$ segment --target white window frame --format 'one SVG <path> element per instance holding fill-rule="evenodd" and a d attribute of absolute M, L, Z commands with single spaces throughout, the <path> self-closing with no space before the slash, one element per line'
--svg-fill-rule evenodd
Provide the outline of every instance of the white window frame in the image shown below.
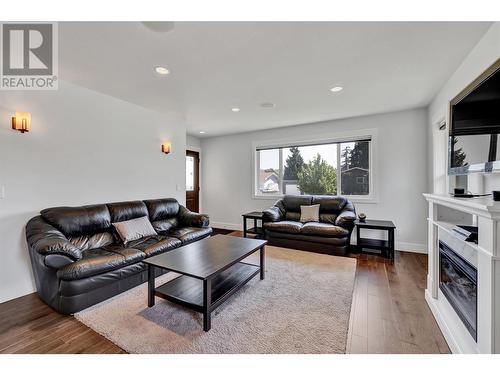
<path fill-rule="evenodd" d="M 252 142 L 252 153 L 253 157 L 252 164 L 253 172 L 252 185 L 252 199 L 275 200 L 282 198 L 284 196 L 282 193 L 265 195 L 259 193 L 258 184 L 258 173 L 257 166 L 259 166 L 259 157 L 258 148 L 273 148 L 297 146 L 304 146 L 331 143 L 353 142 L 359 140 L 370 138 L 369 157 L 370 174 L 369 181 L 369 195 L 345 195 L 350 201 L 358 203 L 378 203 L 378 163 L 377 152 L 378 148 L 377 139 L 377 129 L 366 129 L 362 130 L 355 130 L 347 132 L 331 133 L 322 135 L 318 134 L 313 137 L 290 138 L 271 141 L 270 140 L 256 141 Z M 337 178 L 337 194 L 341 196 L 341 178 Z M 340 147 L 337 147 L 337 158 L 339 164 L 340 162 Z M 280 168 L 280 176 L 285 172 Z"/>

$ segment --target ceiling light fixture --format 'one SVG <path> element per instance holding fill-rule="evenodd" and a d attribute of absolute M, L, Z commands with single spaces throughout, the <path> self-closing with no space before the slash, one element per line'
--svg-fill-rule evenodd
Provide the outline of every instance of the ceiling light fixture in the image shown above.
<path fill-rule="evenodd" d="M 155 72 L 160 75 L 168 75 L 170 73 L 169 69 L 166 68 L 161 66 L 158 66 L 154 68 Z"/>
<path fill-rule="evenodd" d="M 276 107 L 276 104 L 268 102 L 265 102 L 261 104 L 261 106 L 262 108 L 271 109 Z"/>
<path fill-rule="evenodd" d="M 339 86 L 334 86 L 336 87 L 333 87 L 329 90 L 332 92 L 339 92 L 343 90 L 343 87 Z"/>
<path fill-rule="evenodd" d="M 241 109 L 237 107 L 233 107 L 232 109 L 231 107 L 232 112 L 239 112 L 240 110 Z"/>
<path fill-rule="evenodd" d="M 160 33 L 165 33 L 171 31 L 175 26 L 174 22 L 162 21 L 156 22 L 158 21 L 143 21 L 145 22 L 141 22 L 143 26 L 155 32 Z"/>
<path fill-rule="evenodd" d="M 203 131 L 199 131 L 199 134 L 204 134 L 207 132 Z"/>

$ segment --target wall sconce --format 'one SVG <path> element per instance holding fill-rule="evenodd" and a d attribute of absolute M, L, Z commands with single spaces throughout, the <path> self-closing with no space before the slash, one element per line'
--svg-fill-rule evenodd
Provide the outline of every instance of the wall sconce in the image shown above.
<path fill-rule="evenodd" d="M 163 143 L 161 148 L 163 153 L 168 154 L 171 152 L 171 143 L 169 142 L 165 143 Z"/>
<path fill-rule="evenodd" d="M 28 112 L 16 112 L 14 117 L 12 117 L 12 129 L 20 131 L 21 133 L 28 132 L 30 131 L 31 127 L 31 114 Z"/>

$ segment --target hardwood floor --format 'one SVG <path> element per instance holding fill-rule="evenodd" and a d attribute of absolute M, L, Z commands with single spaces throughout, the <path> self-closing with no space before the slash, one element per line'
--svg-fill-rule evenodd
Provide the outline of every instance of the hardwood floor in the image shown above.
<path fill-rule="evenodd" d="M 446 342 L 424 298 L 424 292 L 426 285 L 427 263 L 427 255 L 396 251 L 394 262 L 385 259 L 375 255 L 362 254 L 350 256 L 357 258 L 357 266 L 347 346 L 347 353 L 390 353 L 394 354 L 413 353 L 451 353 Z"/>
<path fill-rule="evenodd" d="M 427 265 L 427 255 L 397 252 L 393 263 L 378 256 L 362 254 L 350 256 L 357 259 L 357 267 L 347 347 L 347 353 L 449 353 L 449 349 L 424 299 L 424 293 Z M 66 316 L 56 313 L 39 299 L 35 293 L 0 304 L 0 353 L 124 353 L 124 351 L 71 316 Z M 233 232 L 232 235 L 241 236 L 242 232 Z"/>
<path fill-rule="evenodd" d="M 31 294 L 0 304 L 0 353 L 28 353 L 32 354 L 45 353 L 75 353 L 98 354 L 111 353 L 116 354 L 125 352 L 111 342 L 78 321 L 73 317 L 59 314 L 43 303 L 36 294 Z"/>

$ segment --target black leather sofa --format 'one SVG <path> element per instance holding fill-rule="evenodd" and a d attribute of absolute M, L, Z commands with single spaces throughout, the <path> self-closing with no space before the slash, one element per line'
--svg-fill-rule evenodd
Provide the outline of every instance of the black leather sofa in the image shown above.
<path fill-rule="evenodd" d="M 272 207 L 263 211 L 263 224 L 265 235 L 269 245 L 279 246 L 335 255 L 344 255 L 349 251 L 350 238 L 354 225 L 356 214 L 354 205 L 344 197 L 338 196 L 287 195 L 275 203 Z M 315 205 L 320 204 L 319 222 L 300 223 L 301 212 L 300 205 Z"/>
<path fill-rule="evenodd" d="M 74 313 L 111 297 L 147 281 L 147 269 L 142 260 L 209 236 L 213 230 L 208 227 L 210 219 L 206 215 L 192 213 L 173 199 L 152 200 L 124 202 L 75 207 L 59 207 L 46 209 L 27 223 L 26 234 L 37 290 L 41 299 L 57 311 L 64 314 Z M 131 241 L 124 246 L 113 229 L 112 223 L 144 217 L 148 217 L 158 235 Z"/>

